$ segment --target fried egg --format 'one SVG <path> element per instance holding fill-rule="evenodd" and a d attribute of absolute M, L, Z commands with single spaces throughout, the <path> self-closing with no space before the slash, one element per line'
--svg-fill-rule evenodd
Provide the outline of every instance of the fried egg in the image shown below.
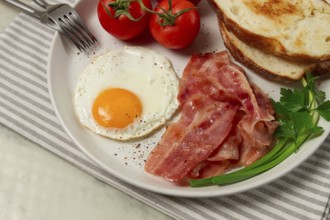
<path fill-rule="evenodd" d="M 74 94 L 74 107 L 80 123 L 95 133 L 114 139 L 121 140 L 126 140 L 143 136 L 149 133 L 163 124 L 172 117 L 179 105 L 177 98 L 178 88 L 178 79 L 169 60 L 164 56 L 152 50 L 141 47 L 125 47 L 120 50 L 112 50 L 98 57 L 86 67 L 79 77 L 77 85 Z"/>

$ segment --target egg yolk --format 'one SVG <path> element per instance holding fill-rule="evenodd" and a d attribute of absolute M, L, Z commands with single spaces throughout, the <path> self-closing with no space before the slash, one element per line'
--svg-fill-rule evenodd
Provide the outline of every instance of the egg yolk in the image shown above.
<path fill-rule="evenodd" d="M 115 128 L 123 128 L 127 126 L 133 122 L 136 118 L 140 117 L 142 110 L 142 106 L 141 102 L 137 96 L 133 93 L 127 90 L 119 88 L 111 88 L 113 89 L 108 89 L 100 93 L 93 103 L 92 112 L 94 118 L 97 123 L 101 126 L 108 128 L 112 127 Z"/>

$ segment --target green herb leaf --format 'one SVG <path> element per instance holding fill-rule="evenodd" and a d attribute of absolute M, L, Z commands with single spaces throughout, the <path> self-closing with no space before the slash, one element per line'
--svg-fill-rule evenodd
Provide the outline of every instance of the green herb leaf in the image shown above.
<path fill-rule="evenodd" d="M 303 91 L 298 89 L 291 90 L 282 88 L 281 91 L 281 95 L 280 102 L 284 105 L 286 110 L 289 112 L 297 112 L 301 110 L 306 109 L 305 102 L 305 95 Z"/>
<path fill-rule="evenodd" d="M 293 140 L 295 139 L 295 135 L 294 126 L 293 122 L 288 120 L 279 120 L 281 126 L 276 130 L 275 134 L 277 138 L 282 139 L 280 138 L 285 138 Z"/>
<path fill-rule="evenodd" d="M 324 102 L 320 105 L 318 106 L 316 110 L 325 120 L 330 121 L 330 101 L 326 101 Z"/>
<path fill-rule="evenodd" d="M 283 103 L 277 102 L 272 99 L 271 100 L 272 104 L 275 111 L 278 115 L 285 115 L 289 113 L 287 109 Z"/>

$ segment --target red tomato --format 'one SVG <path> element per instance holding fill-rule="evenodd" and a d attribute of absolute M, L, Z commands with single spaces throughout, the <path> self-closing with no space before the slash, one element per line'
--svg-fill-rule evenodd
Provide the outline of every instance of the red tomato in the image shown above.
<path fill-rule="evenodd" d="M 195 5 L 196 5 L 202 0 L 187 0 L 193 3 Z M 156 1 L 161 2 L 163 0 L 158 0 Z"/>
<path fill-rule="evenodd" d="M 150 31 L 155 40 L 165 47 L 172 49 L 180 49 L 189 46 L 194 40 L 197 36 L 199 32 L 200 28 L 200 17 L 198 12 L 196 8 L 190 1 L 186 0 L 172 0 L 172 14 L 175 14 L 184 9 L 191 8 L 191 10 L 187 11 L 175 18 L 174 23 L 166 26 L 161 26 L 162 19 L 156 14 L 152 14 L 151 16 L 149 25 Z M 169 11 L 169 7 L 168 0 L 163 0 L 154 9 L 156 12 L 163 13 L 163 10 Z"/>
<path fill-rule="evenodd" d="M 195 5 L 196 5 L 202 0 L 188 0 L 190 1 Z"/>
<path fill-rule="evenodd" d="M 119 0 L 99 0 L 97 8 L 98 17 L 101 24 L 104 29 L 109 33 L 115 37 L 122 40 L 128 40 L 133 38 L 137 36 L 143 32 L 148 26 L 150 15 L 150 13 L 148 13 L 142 9 L 141 9 L 140 5 L 137 1 L 129 2 L 126 11 L 129 12 L 132 17 L 136 19 L 143 17 L 137 21 L 130 20 L 125 14 L 122 14 L 117 17 L 115 16 L 116 12 L 118 13 L 121 9 L 116 9 L 108 5 Z M 142 0 L 145 6 L 151 9 L 152 7 L 150 0 Z"/>

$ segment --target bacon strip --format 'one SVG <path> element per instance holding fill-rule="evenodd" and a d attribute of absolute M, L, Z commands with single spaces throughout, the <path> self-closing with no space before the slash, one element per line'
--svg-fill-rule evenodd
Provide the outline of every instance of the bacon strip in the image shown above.
<path fill-rule="evenodd" d="M 145 168 L 147 172 L 163 176 L 167 179 L 173 181 L 177 181 L 182 179 L 197 165 L 208 158 L 211 153 L 219 146 L 226 137 L 230 131 L 232 126 L 232 121 L 237 110 L 237 106 L 233 106 L 228 103 L 214 102 L 209 103 L 209 100 L 201 99 L 194 99 L 188 101 L 184 108 L 187 111 L 192 110 L 198 106 L 198 110 L 194 115 L 189 125 L 184 128 L 184 132 L 178 133 L 176 132 L 178 127 L 182 126 L 181 123 L 185 123 L 188 121 L 185 116 L 176 123 L 169 125 L 168 130 L 162 139 L 156 147 L 151 153 L 146 163 Z M 171 139 L 170 142 L 167 138 L 170 133 L 181 134 L 176 136 L 171 135 L 171 138 L 175 138 L 174 144 Z M 157 157 L 157 163 L 155 161 Z"/>
<path fill-rule="evenodd" d="M 165 133 L 146 161 L 145 170 L 150 173 L 162 176 L 171 181 L 179 181 L 187 177 L 200 178 L 222 173 L 234 166 L 240 165 L 248 165 L 266 153 L 272 141 L 273 133 L 278 126 L 273 117 L 274 112 L 268 97 L 255 85 L 251 86 L 241 68 L 230 62 L 228 54 L 224 52 L 218 53 L 194 54 L 185 68 L 180 84 L 178 99 L 181 105 L 182 113 L 180 120 L 169 125 Z"/>

